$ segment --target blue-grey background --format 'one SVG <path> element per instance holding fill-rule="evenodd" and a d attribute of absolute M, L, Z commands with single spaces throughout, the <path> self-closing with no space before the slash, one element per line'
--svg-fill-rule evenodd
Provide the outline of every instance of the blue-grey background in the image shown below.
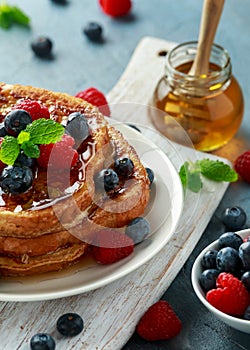
<path fill-rule="evenodd" d="M 69 0 L 66 6 L 56 4 L 49 0 L 9 0 L 8 3 L 17 5 L 31 17 L 31 25 L 29 29 L 18 26 L 14 26 L 8 30 L 0 29 L 0 81 L 41 87 L 72 94 L 94 85 L 106 94 L 115 85 L 127 65 L 132 54 L 140 39 L 145 36 L 153 36 L 176 42 L 182 42 L 197 39 L 203 0 L 133 0 L 133 7 L 130 15 L 123 18 L 115 19 L 108 17 L 101 11 L 97 0 Z M 230 186 L 195 250 L 176 279 L 163 297 L 170 302 L 183 322 L 183 329 L 179 336 L 169 341 L 149 343 L 134 335 L 123 350 L 151 349 L 156 350 L 243 350 L 250 349 L 250 336 L 233 330 L 209 314 L 195 296 L 190 283 L 190 272 L 194 259 L 203 247 L 217 237 L 224 229 L 220 219 L 222 211 L 228 206 L 239 205 L 244 207 L 250 219 L 249 185 L 240 182 Z M 232 60 L 234 74 L 237 78 L 243 90 L 245 101 L 245 116 L 239 133 L 249 140 L 250 128 L 249 124 L 250 116 L 249 105 L 250 93 L 249 89 L 250 67 L 250 27 L 249 22 L 250 0 L 226 0 L 215 41 L 228 50 Z M 34 56 L 30 48 L 31 40 L 41 34 L 50 37 L 54 44 L 53 51 L 54 60 L 42 60 Z M 104 42 L 100 44 L 90 42 L 83 34 L 83 27 L 90 21 L 95 21 L 102 25 L 104 33 Z"/>

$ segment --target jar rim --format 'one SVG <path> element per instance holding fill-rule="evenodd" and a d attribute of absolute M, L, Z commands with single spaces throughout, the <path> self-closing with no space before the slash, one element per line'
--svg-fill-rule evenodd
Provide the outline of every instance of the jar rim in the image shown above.
<path fill-rule="evenodd" d="M 173 65 L 173 60 L 177 54 L 181 52 L 185 49 L 186 56 L 188 56 L 188 49 L 193 51 L 193 57 L 194 59 L 194 54 L 197 51 L 198 41 L 194 40 L 193 41 L 189 41 L 178 44 L 171 49 L 168 53 L 166 57 L 166 67 L 173 72 L 177 73 L 179 77 L 192 80 L 199 78 L 199 76 L 195 75 L 191 75 L 176 69 Z M 228 51 L 220 45 L 216 43 L 212 43 L 211 55 L 216 52 L 220 54 L 223 58 L 223 65 L 220 66 L 220 70 L 214 71 L 208 73 L 206 79 L 215 79 L 220 76 L 221 76 L 221 72 L 231 71 L 231 60 Z"/>

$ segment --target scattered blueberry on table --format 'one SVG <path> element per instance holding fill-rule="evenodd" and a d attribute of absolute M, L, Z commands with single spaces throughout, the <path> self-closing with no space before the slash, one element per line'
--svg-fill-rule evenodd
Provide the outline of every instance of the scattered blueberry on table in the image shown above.
<path fill-rule="evenodd" d="M 84 326 L 83 320 L 81 316 L 75 313 L 67 313 L 63 315 L 58 318 L 57 323 L 57 329 L 59 333 L 67 337 L 72 337 L 78 335 L 83 330 Z"/>
<path fill-rule="evenodd" d="M 56 347 L 55 341 L 51 335 L 44 333 L 38 333 L 33 336 L 30 341 L 30 349 L 33 350 L 54 350 Z"/>
<path fill-rule="evenodd" d="M 246 221 L 246 215 L 245 211 L 241 208 L 237 206 L 233 206 L 235 207 L 226 208 L 223 214 L 222 215 L 222 220 L 228 230 L 239 230 L 245 225 Z"/>
<path fill-rule="evenodd" d="M 95 22 L 88 22 L 83 29 L 83 32 L 90 41 L 97 42 L 101 42 L 103 39 L 103 29 L 101 25 L 99 23 Z"/>
<path fill-rule="evenodd" d="M 36 38 L 31 42 L 31 48 L 35 55 L 41 58 L 50 58 L 51 56 L 53 45 L 53 43 L 51 39 L 47 37 L 41 36 L 40 36 Z"/>

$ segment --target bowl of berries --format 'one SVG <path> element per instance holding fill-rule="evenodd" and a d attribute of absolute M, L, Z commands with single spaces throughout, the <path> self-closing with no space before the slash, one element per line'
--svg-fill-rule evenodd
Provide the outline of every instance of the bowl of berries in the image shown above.
<path fill-rule="evenodd" d="M 197 296 L 204 306 L 218 318 L 233 328 L 246 333 L 250 333 L 250 229 L 233 232 L 226 232 L 220 235 L 218 239 L 203 249 L 196 259 L 192 269 L 191 277 L 193 288 Z"/>

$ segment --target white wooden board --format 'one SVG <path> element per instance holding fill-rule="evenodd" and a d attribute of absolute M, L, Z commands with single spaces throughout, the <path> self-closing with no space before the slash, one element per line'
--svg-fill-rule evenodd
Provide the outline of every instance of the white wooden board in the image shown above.
<path fill-rule="evenodd" d="M 7 350 L 28 350 L 30 337 L 38 332 L 49 332 L 56 340 L 58 350 L 119 350 L 131 336 L 140 317 L 149 306 L 161 297 L 176 276 L 196 244 L 228 187 L 226 183 L 209 183 L 200 194 L 188 194 L 185 203 L 182 218 L 176 231 L 169 243 L 155 257 L 135 271 L 111 284 L 91 292 L 58 300 L 21 303 L 15 302 L 0 302 L 1 323 L 0 348 Z M 121 116 L 120 120 L 132 121 L 142 123 L 149 123 L 148 118 L 144 112 L 153 92 L 156 83 L 162 74 L 164 65 L 164 57 L 157 56 L 160 50 L 169 50 L 173 43 L 153 38 L 147 37 L 140 42 L 126 70 L 117 84 L 108 95 L 109 101 L 112 105 L 112 110 L 121 112 L 121 104 L 127 101 L 125 111 L 130 112 Z M 82 315 L 85 325 L 83 333 L 71 339 L 65 339 L 56 332 L 55 327 L 57 317 L 66 312 L 76 312 Z M 209 156 L 178 145 L 175 149 L 171 148 L 166 151 L 177 167 L 182 160 L 195 157 L 201 158 Z M 217 158 L 211 155 L 208 157 Z M 115 118 L 120 119 L 115 114 Z"/>

